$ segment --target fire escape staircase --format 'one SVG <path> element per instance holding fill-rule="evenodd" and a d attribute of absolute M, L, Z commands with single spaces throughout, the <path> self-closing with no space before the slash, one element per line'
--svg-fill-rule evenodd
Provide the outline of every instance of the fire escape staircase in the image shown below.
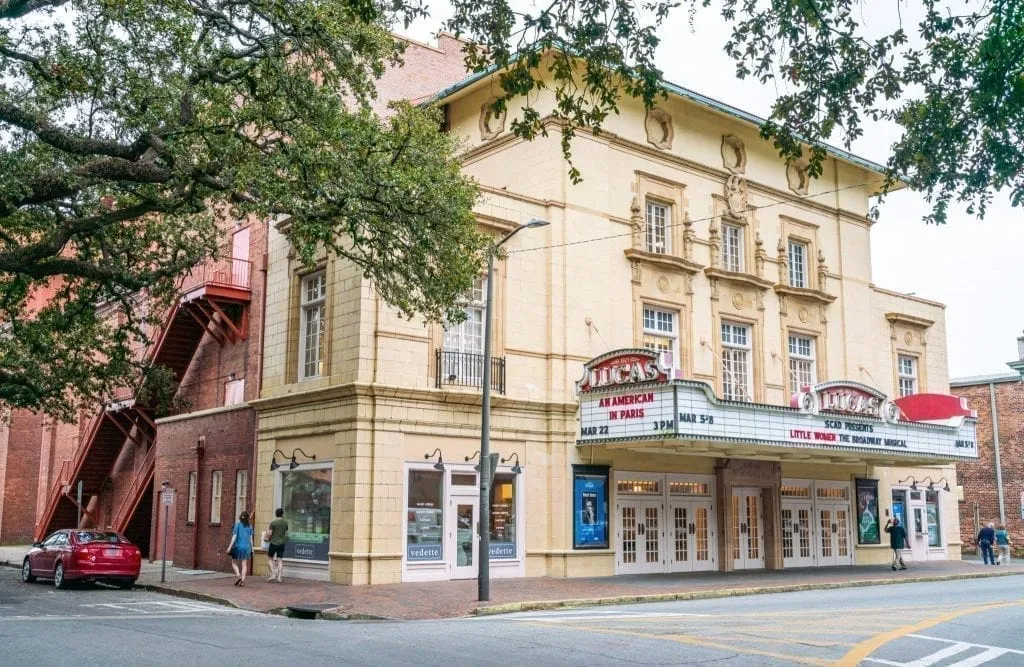
<path fill-rule="evenodd" d="M 48 496 L 46 507 L 36 526 L 35 539 L 40 540 L 53 530 L 77 526 L 79 513 L 93 525 L 99 527 L 99 522 L 89 509 L 90 500 L 103 492 L 124 447 L 129 443 L 148 450 L 142 462 L 134 472 L 132 482 L 108 521 L 108 528 L 125 531 L 153 479 L 156 459 L 155 444 L 157 427 L 154 406 L 136 400 L 133 388 L 118 391 L 101 405 L 91 422 L 73 458 L 63 462 Z M 210 335 L 222 345 L 245 340 L 248 333 L 248 307 L 251 297 L 250 282 L 251 262 L 227 257 L 213 260 L 197 268 L 183 280 L 180 298 L 172 308 L 149 350 L 150 363 L 166 366 L 172 372 L 176 386 L 181 382 L 205 335 Z M 83 486 L 81 507 L 76 501 L 79 481 Z"/>

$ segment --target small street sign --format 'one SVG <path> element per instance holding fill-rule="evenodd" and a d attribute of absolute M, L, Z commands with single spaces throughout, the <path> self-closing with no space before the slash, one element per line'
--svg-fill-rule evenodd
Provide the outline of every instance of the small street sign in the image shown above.
<path fill-rule="evenodd" d="M 162 505 L 169 506 L 174 504 L 174 499 L 175 493 L 173 489 L 168 489 L 163 491 L 161 495 L 162 501 Z"/>

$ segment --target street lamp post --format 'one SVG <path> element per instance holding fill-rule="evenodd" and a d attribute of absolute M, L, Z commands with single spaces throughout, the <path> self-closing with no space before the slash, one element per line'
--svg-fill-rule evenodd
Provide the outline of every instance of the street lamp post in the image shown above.
<path fill-rule="evenodd" d="M 491 339 L 494 260 L 499 248 L 518 232 L 524 229 L 544 227 L 550 224 L 547 220 L 535 219 L 511 231 L 488 249 L 488 260 L 486 292 L 484 332 L 484 352 L 482 380 L 483 395 L 482 400 L 480 460 L 480 494 L 479 503 L 480 511 L 478 585 L 478 601 L 489 601 L 489 556 L 490 534 L 489 529 L 490 507 L 490 443 Z"/>

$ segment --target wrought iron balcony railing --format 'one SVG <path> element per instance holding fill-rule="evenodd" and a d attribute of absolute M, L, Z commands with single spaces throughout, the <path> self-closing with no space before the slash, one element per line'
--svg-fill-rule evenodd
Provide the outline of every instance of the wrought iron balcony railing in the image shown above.
<path fill-rule="evenodd" d="M 463 352 L 441 349 L 436 349 L 436 385 L 438 389 L 444 386 L 482 387 L 483 374 L 485 358 L 482 354 Z M 491 389 L 501 394 L 505 394 L 505 370 L 506 362 L 505 358 L 494 357 L 490 359 L 491 369 Z"/>

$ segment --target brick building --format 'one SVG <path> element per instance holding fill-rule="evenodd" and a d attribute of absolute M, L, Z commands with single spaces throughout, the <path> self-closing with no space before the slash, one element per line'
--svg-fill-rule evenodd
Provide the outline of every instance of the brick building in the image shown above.
<path fill-rule="evenodd" d="M 1018 341 L 1018 360 L 1007 363 L 1014 371 L 1003 374 L 956 378 L 950 380 L 951 391 L 967 398 L 971 407 L 978 412 L 977 432 L 978 458 L 977 462 L 958 462 L 957 479 L 963 493 L 959 504 L 962 540 L 965 548 L 974 550 L 976 536 L 981 526 L 989 522 L 1006 524 L 1017 553 L 1024 551 L 1024 381 L 1024 335 Z"/>
<path fill-rule="evenodd" d="M 0 542 L 23 542 L 56 528 L 74 525 L 81 511 L 83 525 L 112 527 L 123 531 L 155 559 L 160 558 L 164 538 L 159 493 L 163 481 L 177 492 L 168 512 L 167 559 L 181 566 L 209 569 L 229 569 L 225 553 L 233 523 L 242 509 L 254 509 L 251 487 L 257 420 L 250 403 L 260 391 L 268 226 L 265 221 L 224 221 L 225 243 L 221 258 L 194 270 L 182 286 L 180 300 L 166 317 L 148 353 L 174 370 L 179 384 L 176 413 L 158 418 L 151 406 L 137 404 L 130 391 L 121 392 L 73 424 L 59 424 L 45 416 L 17 410 L 8 423 L 0 424 Z M 378 81 L 374 110 L 385 115 L 390 100 L 424 98 L 466 77 L 460 41 L 442 33 L 436 47 L 409 41 L 403 57 L 404 66 L 388 69 Z M 83 502 L 79 508 L 76 495 L 78 481 L 83 481 Z M 259 508 L 265 519 L 271 509 Z"/>

